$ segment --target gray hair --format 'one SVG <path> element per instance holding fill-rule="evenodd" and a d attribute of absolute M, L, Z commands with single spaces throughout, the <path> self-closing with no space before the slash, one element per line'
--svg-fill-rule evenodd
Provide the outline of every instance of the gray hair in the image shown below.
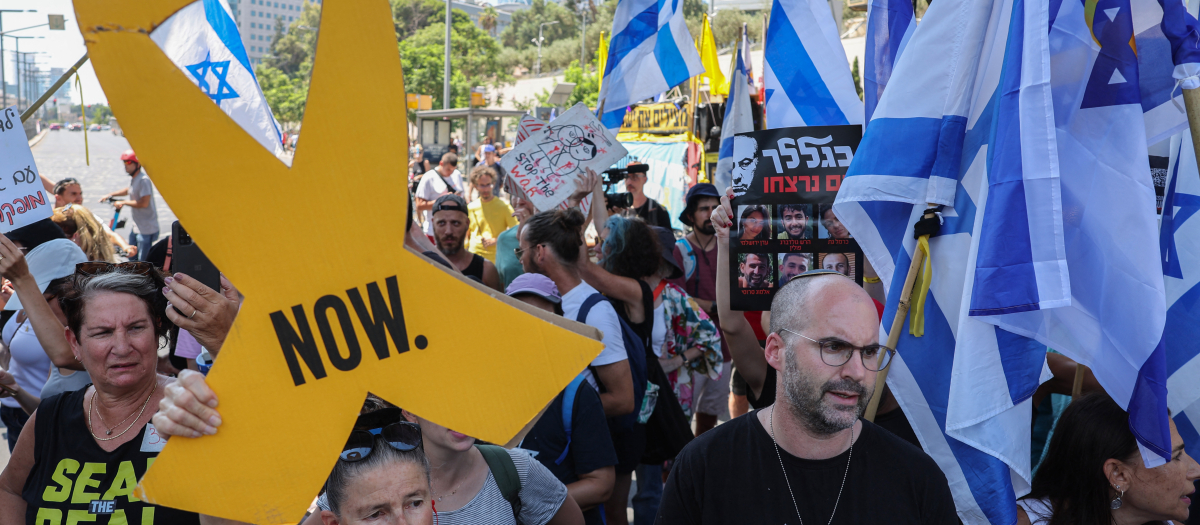
<path fill-rule="evenodd" d="M 150 316 L 154 324 L 155 335 L 160 338 L 165 337 L 172 325 L 165 312 L 168 303 L 161 290 L 166 285 L 156 270 L 146 275 L 119 270 L 92 276 L 76 275 L 73 289 L 60 298 L 60 303 L 68 321 L 68 325 L 78 338 L 84 319 L 85 306 L 92 298 L 105 293 L 123 293 L 136 296 L 146 304 Z"/>
<path fill-rule="evenodd" d="M 342 515 L 342 504 L 346 501 L 348 485 L 356 478 L 375 469 L 389 467 L 395 463 L 410 463 L 419 466 L 424 473 L 426 482 L 432 487 L 431 476 L 431 468 L 428 460 L 422 449 L 418 447 L 410 451 L 397 450 L 380 438 L 375 437 L 370 455 L 360 461 L 354 462 L 338 461 L 327 481 L 326 492 L 329 508 L 340 519 Z"/>

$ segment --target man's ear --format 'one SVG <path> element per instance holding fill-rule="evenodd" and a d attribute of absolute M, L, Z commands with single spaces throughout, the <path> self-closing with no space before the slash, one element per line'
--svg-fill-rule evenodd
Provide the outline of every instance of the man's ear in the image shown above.
<path fill-rule="evenodd" d="M 331 511 L 327 510 L 322 510 L 320 513 L 320 517 L 323 525 L 340 525 L 337 518 Z"/>
<path fill-rule="evenodd" d="M 784 369 L 784 360 L 785 360 L 787 344 L 779 334 L 773 332 L 768 334 L 764 351 L 765 358 L 768 364 L 781 373 Z"/>

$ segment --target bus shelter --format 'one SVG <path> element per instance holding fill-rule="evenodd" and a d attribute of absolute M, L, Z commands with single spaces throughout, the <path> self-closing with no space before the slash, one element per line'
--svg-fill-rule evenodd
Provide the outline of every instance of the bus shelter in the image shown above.
<path fill-rule="evenodd" d="M 508 136 L 508 129 L 516 130 L 516 120 L 505 122 L 504 119 L 518 119 L 527 113 L 523 110 L 488 108 L 456 108 L 452 109 L 416 111 L 417 138 L 428 158 L 439 159 L 451 142 L 451 128 L 454 121 L 465 121 L 465 125 L 461 122 L 454 126 L 464 130 L 464 151 L 460 151 L 460 157 L 465 157 L 466 161 L 465 167 L 468 173 L 475 163 L 474 153 L 485 137 L 491 136 L 500 149 L 515 140 L 515 130 L 512 136 Z"/>

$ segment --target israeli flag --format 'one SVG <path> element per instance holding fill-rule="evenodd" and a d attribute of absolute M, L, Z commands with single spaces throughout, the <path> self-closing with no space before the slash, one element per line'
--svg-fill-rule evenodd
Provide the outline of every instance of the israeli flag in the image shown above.
<path fill-rule="evenodd" d="M 857 96 L 850 70 L 828 2 L 824 0 L 773 0 L 764 49 L 764 68 L 766 127 L 770 129 L 804 126 L 863 124 L 863 103 Z"/>
<path fill-rule="evenodd" d="M 863 101 L 864 105 L 865 121 L 869 122 L 881 96 L 891 76 L 895 62 L 902 53 L 917 26 L 912 2 L 908 0 L 871 0 L 868 6 L 864 75 L 862 77 L 864 93 Z"/>
<path fill-rule="evenodd" d="M 1044 3 L 1025 0 L 945 0 L 933 2 L 897 64 L 835 202 L 834 211 L 858 241 L 888 290 L 884 320 L 894 318 L 908 269 L 918 248 L 912 228 L 930 203 L 942 206 L 939 233 L 929 239 L 931 284 L 922 309 L 910 311 L 910 316 L 923 318 L 923 336 L 916 338 L 905 324 L 898 343 L 899 358 L 892 363 L 887 381 L 924 447 L 947 475 L 960 518 L 967 524 L 1016 522 L 1015 496 L 1027 493 L 1031 479 L 1030 429 L 1031 395 L 1051 375 L 1045 364 L 1045 344 L 995 327 L 969 314 L 976 289 L 996 291 L 997 279 L 976 267 L 1010 268 L 1012 278 L 1035 279 L 1032 289 L 1024 280 L 1010 282 L 1011 294 L 989 305 L 1008 306 L 1062 299 L 1064 275 L 1060 275 L 1061 224 L 1038 222 L 1056 205 L 1057 158 L 1051 106 L 1047 8 Z M 983 247 L 1003 244 L 988 223 L 1007 221 L 1007 241 L 1014 250 L 1008 259 L 988 258 Z"/>
<path fill-rule="evenodd" d="M 600 118 L 603 125 L 615 135 L 622 123 L 628 106 L 662 93 L 705 71 L 683 16 L 682 0 L 619 0 L 614 16 L 612 32 L 599 100 L 604 112 Z"/>
<path fill-rule="evenodd" d="M 1200 217 L 1195 216 L 1200 209 L 1200 178 L 1190 132 L 1186 131 L 1171 138 L 1171 160 L 1168 170 L 1167 191 L 1164 199 L 1160 235 L 1160 243 L 1167 301 L 1166 325 L 1162 336 L 1166 360 L 1168 404 L 1179 432 L 1183 438 L 1189 455 L 1200 458 L 1200 345 L 1195 344 L 1200 333 Z"/>
<path fill-rule="evenodd" d="M 1142 106 L 1148 144 L 1152 145 L 1164 141 L 1186 128 L 1187 124 L 1181 89 L 1200 89 L 1200 51 L 1197 47 L 1200 37 L 1196 25 L 1195 13 L 1189 14 L 1183 0 L 1134 0 L 1132 6 Z"/>
<path fill-rule="evenodd" d="M 283 154 L 281 132 L 255 76 L 235 22 L 225 0 L 202 0 L 191 4 L 174 14 L 152 32 L 151 38 L 183 73 L 249 134 L 276 156 Z"/>
<path fill-rule="evenodd" d="M 712 180 L 718 189 L 732 186 L 731 176 L 733 164 L 733 152 L 734 134 L 754 131 L 750 93 L 753 88 L 748 62 L 749 56 L 749 41 L 743 30 L 742 40 L 735 54 L 735 62 L 730 81 L 730 92 L 726 104 L 721 130 L 721 138 L 718 161 Z"/>

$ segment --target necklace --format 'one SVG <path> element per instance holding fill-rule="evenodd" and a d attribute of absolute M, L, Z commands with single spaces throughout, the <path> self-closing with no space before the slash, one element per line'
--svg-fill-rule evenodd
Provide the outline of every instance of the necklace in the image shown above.
<path fill-rule="evenodd" d="M 137 418 L 123 431 L 116 436 L 105 438 L 99 438 L 92 429 L 92 420 L 91 415 L 94 410 L 99 415 L 99 411 L 95 408 L 98 392 L 94 392 L 88 412 L 88 416 L 87 420 L 89 433 L 98 441 L 110 441 L 121 437 L 131 429 L 144 412 L 150 399 L 153 395 L 155 388 L 152 388 L 149 394 L 138 413 Z M 113 430 L 109 429 L 106 435 L 111 435 Z M 116 426 L 129 419 L 128 417 Z M 104 421 L 101 415 L 102 422 Z"/>
<path fill-rule="evenodd" d="M 95 411 L 100 418 L 103 426 L 107 428 L 106 435 L 112 435 L 113 430 L 118 426 L 125 423 L 129 418 L 133 416 L 132 412 L 125 418 L 115 425 L 109 426 L 103 417 L 102 412 L 97 409 Z M 95 403 L 95 393 L 93 396 L 93 407 Z"/>
<path fill-rule="evenodd" d="M 771 407 L 770 422 L 770 434 L 778 459 L 780 463 L 782 472 L 798 518 L 803 525 L 803 520 L 800 514 L 796 500 L 781 457 L 780 449 L 774 435 L 774 430 L 773 419 L 775 407 Z M 854 438 L 853 433 L 853 427 L 851 427 L 849 454 L 847 461 L 847 465 L 834 507 L 827 525 L 831 525 L 841 496 L 844 489 L 845 482 L 847 478 L 853 451 Z"/>

